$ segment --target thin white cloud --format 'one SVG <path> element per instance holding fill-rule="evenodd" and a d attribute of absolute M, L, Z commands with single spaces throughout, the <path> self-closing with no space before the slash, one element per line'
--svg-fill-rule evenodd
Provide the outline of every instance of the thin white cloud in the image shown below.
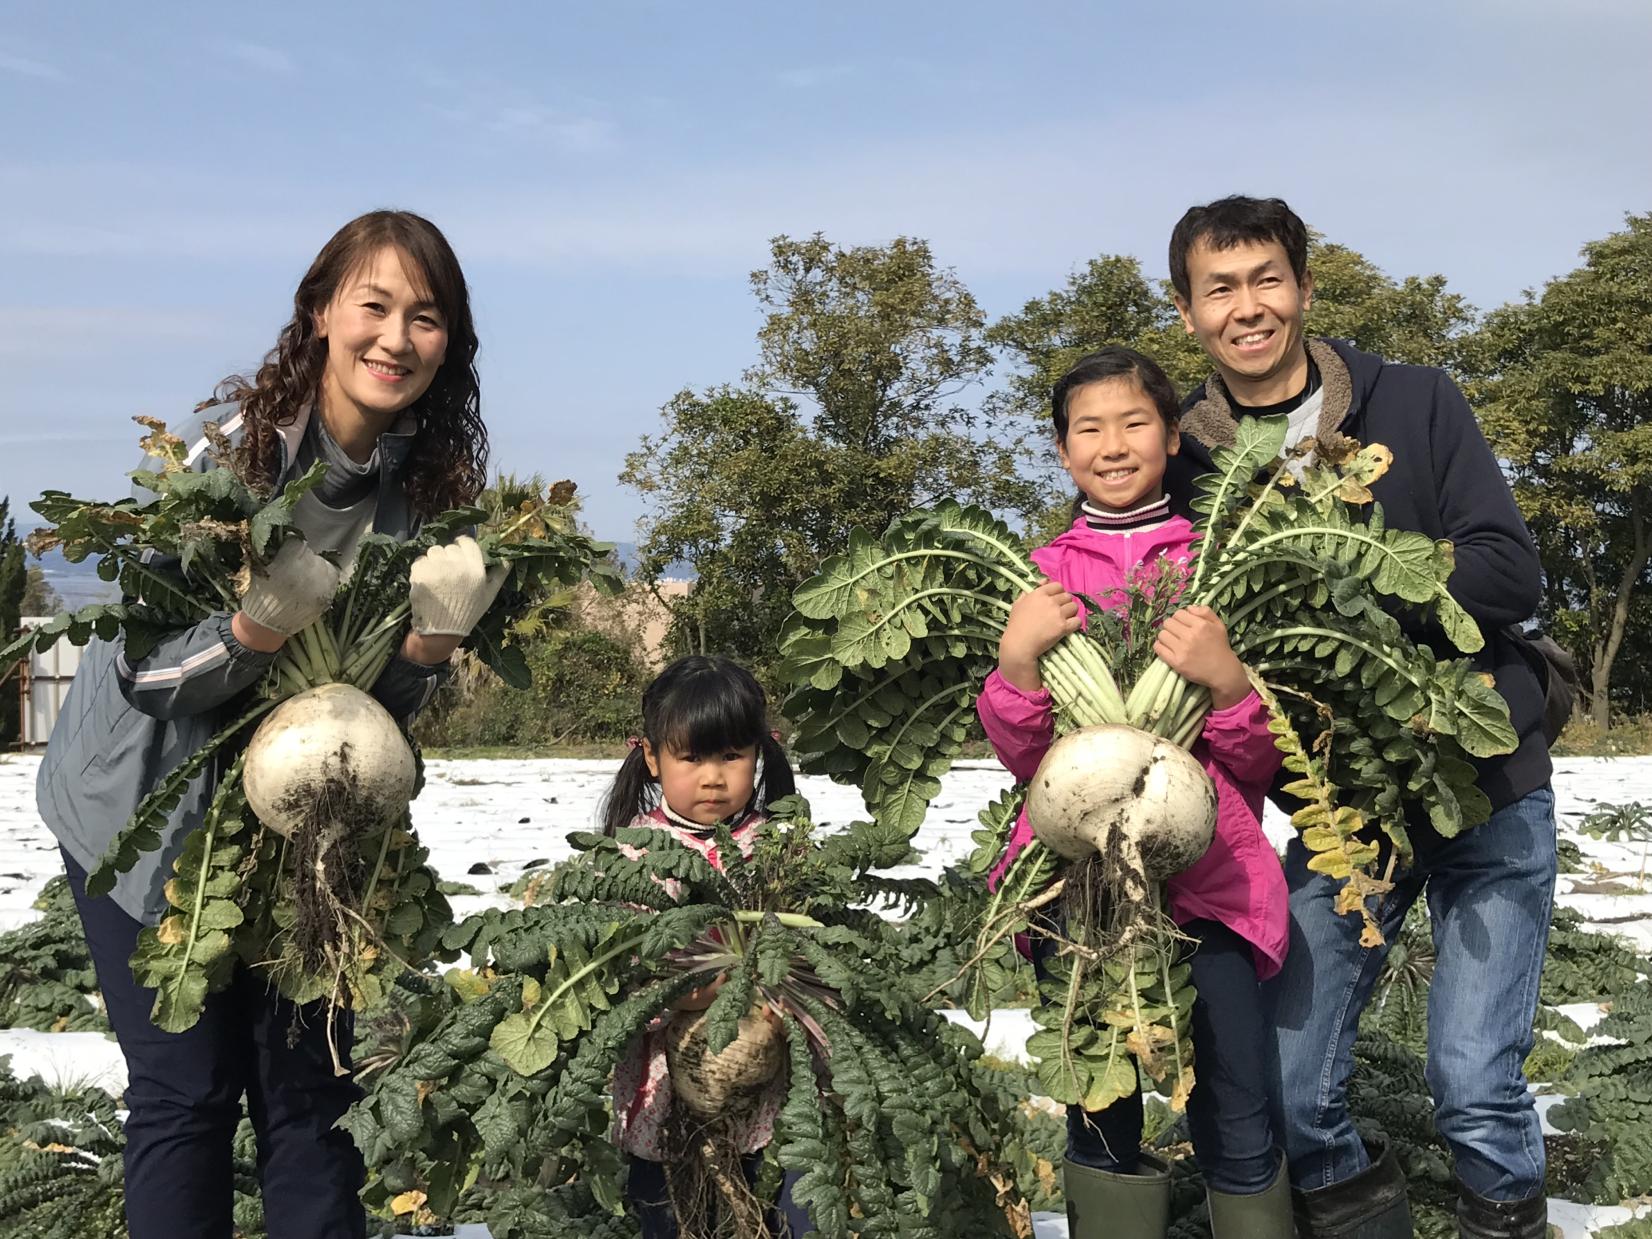
<path fill-rule="evenodd" d="M 111 345 L 126 349 L 134 344 L 167 340 L 208 340 L 222 337 L 225 325 L 218 319 L 206 313 L 163 311 L 139 307 L 101 306 L 40 307 L 0 305 L 0 357 L 86 357 L 89 361 L 108 356 Z"/>
<path fill-rule="evenodd" d="M 267 45 L 244 41 L 231 41 L 223 44 L 223 50 L 231 56 L 254 68 L 273 75 L 290 75 L 296 71 L 296 64 L 286 52 Z"/>
<path fill-rule="evenodd" d="M 819 66 L 802 66 L 776 71 L 774 77 L 780 84 L 795 89 L 804 90 L 817 88 L 854 76 L 858 71 L 856 66 L 850 62 Z"/>
<path fill-rule="evenodd" d="M 508 135 L 524 135 L 542 138 L 561 149 L 569 151 L 595 151 L 613 146 L 613 126 L 608 122 L 589 117 L 571 116 L 556 109 L 535 105 L 505 105 L 495 108 L 485 122 L 487 128 L 493 132 Z"/>
<path fill-rule="evenodd" d="M 0 70 L 41 80 L 58 81 L 67 81 L 66 75 L 57 67 L 46 62 L 0 50 Z"/>

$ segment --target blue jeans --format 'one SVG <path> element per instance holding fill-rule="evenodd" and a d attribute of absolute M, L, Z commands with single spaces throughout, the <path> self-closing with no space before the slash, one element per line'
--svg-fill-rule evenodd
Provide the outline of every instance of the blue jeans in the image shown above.
<path fill-rule="evenodd" d="M 1533 1022 L 1552 909 L 1556 864 L 1554 792 L 1546 785 L 1492 815 L 1490 820 L 1450 840 L 1416 831 L 1414 865 L 1400 876 L 1378 912 L 1386 940 L 1394 941 L 1407 911 L 1426 888 L 1437 961 L 1429 991 L 1427 1076 L 1435 1104 L 1437 1129 L 1454 1154 L 1457 1176 L 1474 1193 L 1497 1202 L 1523 1199 L 1542 1189 L 1546 1162 L 1540 1123 L 1522 1071 L 1533 1042 Z M 1277 1086 L 1272 1090 L 1295 1187 L 1309 1191 L 1344 1180 L 1364 1168 L 1368 1159 L 1348 1113 L 1346 1091 L 1360 1016 L 1387 955 L 1387 947 L 1360 948 L 1361 919 L 1337 914 L 1332 904 L 1340 881 L 1307 870 L 1309 855 L 1299 840 L 1291 840 L 1284 863 L 1290 889 L 1291 939 L 1283 971 L 1265 985 L 1277 1050 Z"/>

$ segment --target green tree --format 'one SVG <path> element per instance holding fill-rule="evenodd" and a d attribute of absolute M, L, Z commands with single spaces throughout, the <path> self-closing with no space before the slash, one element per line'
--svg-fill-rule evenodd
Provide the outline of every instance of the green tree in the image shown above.
<path fill-rule="evenodd" d="M 26 568 L 26 585 L 20 605 L 21 614 L 27 616 L 51 616 L 64 609 L 63 601 L 46 577 L 43 569 L 37 564 L 29 564 Z"/>
<path fill-rule="evenodd" d="M 1480 410 L 1488 437 L 1511 473 L 1516 494 L 1539 546 L 1547 579 L 1545 610 L 1557 633 L 1587 665 L 1590 716 L 1600 727 L 1610 726 L 1616 661 L 1648 588 L 1652 541 L 1652 214 L 1627 216 L 1627 228 L 1584 247 L 1585 265 L 1489 316 L 1479 342 L 1487 372 L 1480 386 Z"/>
<path fill-rule="evenodd" d="M 818 234 L 808 239 L 774 238 L 769 265 L 751 275 L 752 290 L 767 314 L 758 335 L 759 360 L 739 384 L 678 393 L 662 408 L 663 430 L 629 455 L 621 480 L 644 496 L 652 509 L 641 523 L 638 576 L 656 581 L 670 563 L 686 559 L 697 569 L 696 585 L 684 599 L 670 601 L 678 649 L 729 653 L 761 669 L 771 664 L 793 587 L 813 573 L 821 558 L 842 548 L 853 526 L 881 532 L 894 516 L 947 495 L 1022 515 L 1036 509 L 1039 495 L 1018 468 L 1026 455 L 1017 438 L 961 398 L 986 376 L 991 356 L 983 337 L 984 315 L 956 275 L 938 267 L 926 242 L 904 237 L 882 246 L 839 247 Z"/>
<path fill-rule="evenodd" d="M 8 642 L 18 630 L 27 580 L 24 547 L 16 532 L 15 522 L 9 514 L 9 497 L 0 499 L 0 642 Z M 0 692 L 0 748 L 15 743 L 20 733 L 17 691 L 8 678 L 6 690 Z"/>

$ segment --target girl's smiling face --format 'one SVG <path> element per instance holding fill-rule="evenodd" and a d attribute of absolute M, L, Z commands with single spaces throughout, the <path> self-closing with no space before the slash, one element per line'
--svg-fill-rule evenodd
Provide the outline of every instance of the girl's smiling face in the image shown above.
<path fill-rule="evenodd" d="M 410 262 L 396 249 L 387 245 L 341 284 L 329 305 L 315 315 L 317 335 L 326 339 L 328 353 L 322 384 L 324 398 L 331 407 L 352 406 L 367 421 L 386 424 L 426 393 L 445 359 L 448 337 L 446 322 L 422 285 L 409 277 Z"/>
<path fill-rule="evenodd" d="M 1085 497 L 1098 508 L 1122 513 L 1158 500 L 1163 494 L 1162 483 L 1168 457 L 1179 452 L 1179 432 L 1174 424 L 1168 424 L 1135 378 L 1119 377 L 1088 383 L 1072 391 L 1067 401 L 1068 429 L 1058 446 L 1061 463 Z"/>
<path fill-rule="evenodd" d="M 659 780 L 663 801 L 676 814 L 701 826 L 711 826 L 744 810 L 751 801 L 755 787 L 757 752 L 756 744 L 704 754 L 681 754 L 666 745 L 657 751 L 646 739 L 643 743 L 644 757 L 651 775 Z"/>

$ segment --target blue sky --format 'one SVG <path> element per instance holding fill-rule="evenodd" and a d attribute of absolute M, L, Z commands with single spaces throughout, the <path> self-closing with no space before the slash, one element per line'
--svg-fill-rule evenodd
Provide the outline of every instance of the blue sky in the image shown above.
<path fill-rule="evenodd" d="M 45 486 L 111 496 L 133 461 L 132 413 L 180 418 L 227 373 L 254 365 L 289 314 L 292 289 L 311 256 L 341 222 L 377 205 L 418 209 L 445 229 L 467 267 L 481 334 L 484 407 L 499 466 L 577 479 L 597 534 L 628 540 L 640 509 L 614 477 L 673 391 L 735 379 L 752 360 L 758 316 L 745 281 L 773 234 L 821 231 L 846 244 L 922 235 L 996 316 L 1046 292 L 1098 252 L 1136 253 L 1159 276 L 1169 229 L 1185 205 L 1234 191 L 1281 194 L 1326 235 L 1360 249 L 1395 275 L 1439 270 L 1481 307 L 1495 304 L 1576 266 L 1578 247 L 1652 206 L 1652 84 L 1644 70 L 1652 10 L 1643 0 L 1395 0 L 1379 5 L 1257 0 L 1247 5 L 1090 3 L 556 4 L 23 4 L 0 0 L 0 489 L 19 509 Z"/>

